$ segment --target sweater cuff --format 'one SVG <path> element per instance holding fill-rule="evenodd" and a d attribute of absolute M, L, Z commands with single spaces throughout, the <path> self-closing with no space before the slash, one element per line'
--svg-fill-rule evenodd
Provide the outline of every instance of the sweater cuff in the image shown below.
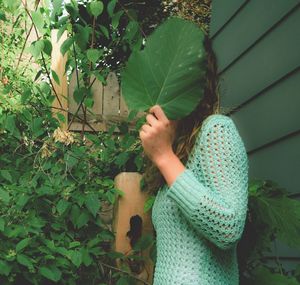
<path fill-rule="evenodd" d="M 205 186 L 197 180 L 193 173 L 190 169 L 185 168 L 185 170 L 177 176 L 174 182 L 170 186 L 167 190 L 167 195 L 175 200 L 185 211 L 189 212 L 194 210 L 197 206 L 200 197 L 204 195 L 206 191 Z"/>

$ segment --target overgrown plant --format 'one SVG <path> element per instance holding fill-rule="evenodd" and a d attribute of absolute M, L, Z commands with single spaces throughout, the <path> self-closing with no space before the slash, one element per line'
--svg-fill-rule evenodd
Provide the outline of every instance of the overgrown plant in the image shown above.
<path fill-rule="evenodd" d="M 300 266 L 295 271 L 289 272 L 285 271 L 275 251 L 275 261 L 276 267 L 272 266 L 265 257 L 272 251 L 272 247 L 276 249 L 276 239 L 291 248 L 300 249 L 300 242 L 299 238 L 300 232 L 300 202 L 290 197 L 287 190 L 279 187 L 276 182 L 269 180 L 252 180 L 249 184 L 249 207 L 248 216 L 244 232 L 238 247 L 239 266 L 242 285 L 262 285 L 260 284 L 268 285 L 281 284 L 300 285 Z"/>
<path fill-rule="evenodd" d="M 141 146 L 137 144 L 138 134 L 137 129 L 129 130 L 127 121 L 113 126 L 106 132 L 97 132 L 76 134 L 59 128 L 60 122 L 66 120 L 61 114 L 57 119 L 52 116 L 52 102 L 57 95 L 53 88 L 53 81 L 59 84 L 59 78 L 49 66 L 52 47 L 50 39 L 51 17 L 58 17 L 58 25 L 66 24 L 65 28 L 72 39 L 64 43 L 62 51 L 70 53 L 66 71 L 79 70 L 83 73 L 84 84 L 79 84 L 74 99 L 87 110 L 93 103 L 89 90 L 93 83 L 89 81 L 89 76 L 94 75 L 105 83 L 105 75 L 114 68 L 108 64 L 103 64 L 107 58 L 103 56 L 96 57 L 100 49 L 96 44 L 97 35 L 106 35 L 105 29 L 84 20 L 80 8 L 89 11 L 93 20 L 101 15 L 110 15 L 108 22 L 108 44 L 118 48 L 119 42 L 115 15 L 121 6 L 115 1 L 103 2 L 103 12 L 99 10 L 100 1 L 78 2 L 72 0 L 70 4 L 62 5 L 62 1 L 53 1 L 54 9 L 50 10 L 38 1 L 28 2 L 0 0 L 1 12 L 0 16 L 1 28 L 7 32 L 1 34 L 1 49 L 9 55 L 1 61 L 1 80 L 0 95 L 1 99 L 0 136 L 0 240 L 0 284 L 135 284 L 137 279 L 127 267 L 119 269 L 115 265 L 115 258 L 127 260 L 140 259 L 140 251 L 154 243 L 147 238 L 139 240 L 130 256 L 112 251 L 114 235 L 111 229 L 111 222 L 106 215 L 107 208 L 111 207 L 122 192 L 114 187 L 114 176 L 122 171 L 143 171 L 143 161 Z M 16 61 L 21 54 L 28 55 L 28 51 L 32 54 L 15 69 Z M 29 45 L 27 41 L 31 30 L 38 39 Z M 33 60 L 41 67 L 37 70 L 26 68 L 32 64 Z M 90 124 L 75 114 L 69 114 L 70 119 L 76 118 L 84 123 Z M 130 29 L 125 32 L 127 39 L 142 31 L 138 28 L 134 35 L 130 34 Z M 97 5 L 93 9 L 89 10 L 90 5 Z M 133 112 L 127 120 L 132 120 Z M 23 62 L 26 67 L 21 69 Z M 117 127 L 119 133 L 114 132 Z M 12 41 L 11 36 L 17 40 Z"/>

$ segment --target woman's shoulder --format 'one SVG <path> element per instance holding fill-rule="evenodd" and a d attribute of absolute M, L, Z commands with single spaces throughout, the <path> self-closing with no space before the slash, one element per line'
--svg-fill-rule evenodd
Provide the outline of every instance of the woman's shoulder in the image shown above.
<path fill-rule="evenodd" d="M 232 128 L 236 130 L 236 126 L 232 118 L 226 115 L 217 113 L 215 113 L 206 117 L 203 121 L 201 126 L 201 130 L 199 134 L 202 133 L 206 132 L 212 128 L 213 127 L 218 128 L 226 126 L 229 128 Z"/>

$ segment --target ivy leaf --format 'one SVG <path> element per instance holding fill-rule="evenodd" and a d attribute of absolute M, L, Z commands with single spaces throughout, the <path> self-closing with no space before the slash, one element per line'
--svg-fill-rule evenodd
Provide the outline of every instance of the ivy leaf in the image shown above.
<path fill-rule="evenodd" d="M 119 154 L 118 154 L 116 158 L 115 159 L 116 166 L 117 165 L 120 167 L 124 166 L 128 160 L 129 158 L 129 153 L 127 152 L 123 152 Z"/>
<path fill-rule="evenodd" d="M 0 204 L 2 200 L 4 204 L 8 204 L 10 200 L 10 197 L 7 191 L 0 189 Z"/>
<path fill-rule="evenodd" d="M 5 220 L 4 219 L 0 217 L 0 231 L 3 232 L 5 227 Z"/>
<path fill-rule="evenodd" d="M 103 1 L 94 1 L 90 3 L 90 10 L 92 15 L 97 18 L 98 16 L 102 14 L 104 6 L 102 2 Z"/>
<path fill-rule="evenodd" d="M 79 9 L 77 1 L 71 1 L 71 3 L 65 4 L 65 8 L 67 11 L 71 16 L 75 21 L 78 18 L 79 14 Z"/>
<path fill-rule="evenodd" d="M 92 214 L 95 218 L 100 208 L 100 203 L 97 195 L 95 194 L 88 194 L 86 197 L 85 204 L 87 208 Z"/>
<path fill-rule="evenodd" d="M 84 103 L 86 107 L 91 108 L 93 107 L 94 103 L 94 99 L 92 98 L 85 98 Z"/>
<path fill-rule="evenodd" d="M 254 276 L 255 280 L 253 280 L 253 284 L 273 285 L 283 285 L 281 284 L 288 285 L 299 285 L 299 282 L 295 279 L 297 278 L 287 276 L 277 273 L 272 273 L 266 268 L 262 266 L 258 266 L 254 271 Z"/>
<path fill-rule="evenodd" d="M 41 53 L 44 49 L 44 42 L 43 40 L 40 40 L 33 42 L 30 47 L 29 50 L 30 52 L 34 57 L 36 60 L 40 55 Z"/>
<path fill-rule="evenodd" d="M 89 252 L 86 248 L 82 248 L 81 250 L 82 258 L 82 262 L 83 262 L 85 266 L 90 266 L 92 264 L 93 260 L 91 257 L 90 253 Z"/>
<path fill-rule="evenodd" d="M 56 207 L 57 210 L 60 215 L 63 215 L 66 211 L 70 205 L 71 203 L 64 199 L 61 199 L 58 203 Z"/>
<path fill-rule="evenodd" d="M 0 11 L 0 20 L 5 21 L 7 21 L 6 16 L 4 12 Z"/>
<path fill-rule="evenodd" d="M 112 17 L 114 12 L 115 6 L 116 6 L 117 0 L 112 0 L 108 3 L 107 10 L 107 11 L 110 17 Z"/>
<path fill-rule="evenodd" d="M 151 245 L 153 244 L 154 240 L 152 235 L 150 234 L 145 234 L 140 237 L 140 238 L 136 243 L 133 248 L 134 250 L 139 251 L 145 250 L 147 248 Z"/>
<path fill-rule="evenodd" d="M 7 263 L 6 261 L 0 260 L 0 275 L 8 276 L 10 274 L 12 266 Z"/>
<path fill-rule="evenodd" d="M 43 50 L 45 53 L 46 54 L 49 56 L 51 56 L 52 50 L 52 44 L 49 40 L 45 39 L 44 41 L 43 39 L 44 44 L 44 48 Z"/>
<path fill-rule="evenodd" d="M 205 36 L 201 29 L 192 22 L 175 17 L 172 17 L 167 20 L 154 31 L 147 40 L 145 48 L 141 51 L 133 51 L 125 68 L 121 73 L 122 81 L 122 94 L 130 110 L 146 111 L 151 107 L 157 104 L 161 106 L 169 119 L 179 119 L 184 117 L 191 113 L 195 108 L 204 94 L 206 67 L 206 54 L 203 42 Z"/>
<path fill-rule="evenodd" d="M 17 259 L 18 263 L 19 263 L 24 266 L 25 266 L 30 269 L 34 268 L 33 267 L 33 264 L 31 259 L 25 255 L 23 254 L 17 254 Z"/>
<path fill-rule="evenodd" d="M 119 278 L 116 284 L 117 285 L 130 285 L 131 284 L 129 279 L 125 276 L 123 276 Z"/>
<path fill-rule="evenodd" d="M 116 29 L 117 28 L 119 24 L 120 18 L 124 13 L 124 11 L 121 11 L 117 12 L 117 13 L 113 15 L 112 20 L 112 25 L 113 29 Z"/>
<path fill-rule="evenodd" d="M 153 205 L 155 200 L 155 196 L 152 195 L 148 197 L 144 205 L 144 211 L 145 213 L 149 211 Z"/>
<path fill-rule="evenodd" d="M 88 60 L 94 63 L 96 63 L 100 57 L 103 53 L 103 51 L 102 50 L 94 49 L 88 49 L 87 52 L 87 56 Z"/>
<path fill-rule="evenodd" d="M 109 39 L 109 32 L 107 28 L 105 26 L 101 25 L 100 24 L 100 29 L 106 38 Z"/>
<path fill-rule="evenodd" d="M 92 29 L 91 27 L 87 26 L 83 26 L 79 24 L 75 24 L 76 30 L 77 28 L 77 34 L 76 32 L 75 39 L 77 44 L 80 48 L 82 51 L 87 50 L 86 49 L 89 39 Z"/>
<path fill-rule="evenodd" d="M 51 69 L 51 73 L 52 77 L 57 84 L 60 85 L 60 81 L 58 76 L 56 72 L 55 71 Z"/>
<path fill-rule="evenodd" d="M 65 53 L 69 50 L 71 46 L 74 42 L 75 38 L 74 40 L 74 37 L 69 37 L 71 38 L 67 38 L 63 43 L 61 46 L 60 50 L 63 56 L 64 54 L 65 56 Z"/>
<path fill-rule="evenodd" d="M 40 11 L 32 11 L 31 14 L 34 25 L 36 26 L 39 31 L 39 32 L 43 33 L 44 20 L 42 14 L 41 15 Z"/>
<path fill-rule="evenodd" d="M 71 168 L 75 166 L 78 162 L 78 158 L 74 156 L 75 155 L 71 152 L 67 152 L 66 154 L 65 152 L 64 158 L 69 169 L 70 168 Z"/>
<path fill-rule="evenodd" d="M 3 178 L 11 183 L 13 182 L 13 180 L 11 175 L 9 171 L 7 170 L 3 170 L 5 169 L 1 170 L 0 169 L 0 173 Z"/>
<path fill-rule="evenodd" d="M 28 246 L 30 241 L 31 241 L 31 238 L 26 238 L 22 240 L 16 245 L 16 252 L 20 252 L 21 251 L 26 247 Z"/>
<path fill-rule="evenodd" d="M 80 252 L 77 250 L 73 250 L 69 251 L 69 254 L 71 262 L 77 267 L 79 267 L 81 265 L 82 261 L 82 256 L 81 252 Z"/>
<path fill-rule="evenodd" d="M 52 13 L 55 15 L 60 15 L 62 12 L 62 8 L 63 0 L 53 0 L 53 9 Z"/>
<path fill-rule="evenodd" d="M 77 222 L 76 220 L 76 224 L 77 228 L 80 228 L 87 224 L 89 220 L 89 216 L 87 212 L 82 212 L 79 216 Z"/>
<path fill-rule="evenodd" d="M 42 266 L 41 268 L 40 266 L 39 273 L 42 275 L 46 278 L 52 281 L 57 282 L 61 279 L 61 275 L 62 275 L 61 271 L 55 266 L 47 266 L 49 267 Z"/>
<path fill-rule="evenodd" d="M 21 211 L 25 205 L 26 205 L 30 198 L 29 196 L 23 193 L 22 193 L 18 199 L 16 204 L 16 208 Z"/>

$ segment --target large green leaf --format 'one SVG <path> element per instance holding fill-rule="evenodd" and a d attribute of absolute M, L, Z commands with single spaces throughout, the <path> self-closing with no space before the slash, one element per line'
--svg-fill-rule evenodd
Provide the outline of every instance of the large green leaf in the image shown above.
<path fill-rule="evenodd" d="M 169 119 L 179 119 L 186 116 L 193 111 L 199 102 L 203 95 L 205 81 L 206 67 L 206 52 L 204 48 L 204 33 L 192 22 L 175 17 L 172 17 L 167 20 L 155 30 L 153 34 L 148 38 L 144 50 L 133 52 L 128 61 L 127 65 L 121 73 L 122 79 L 122 93 L 127 104 L 130 110 L 135 110 L 144 111 L 156 104 L 160 105 Z"/>

